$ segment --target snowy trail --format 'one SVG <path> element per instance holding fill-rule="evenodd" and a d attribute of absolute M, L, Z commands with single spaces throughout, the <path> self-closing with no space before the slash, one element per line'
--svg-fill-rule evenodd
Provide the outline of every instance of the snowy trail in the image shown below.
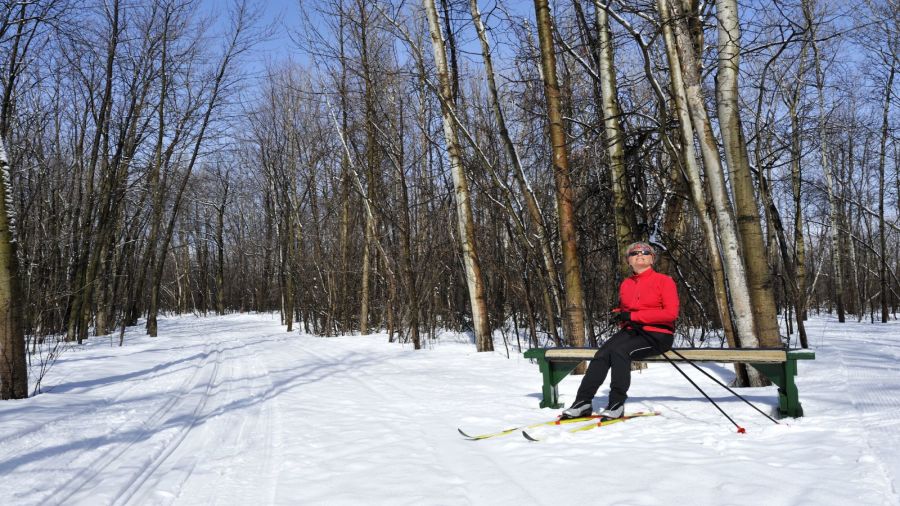
<path fill-rule="evenodd" d="M 818 360 L 800 364 L 799 386 L 806 417 L 775 425 L 695 372 L 689 372 L 749 433 L 741 435 L 667 364 L 654 364 L 634 376 L 628 411 L 659 410 L 663 415 L 572 435 L 545 428 L 546 442 L 530 443 L 517 434 L 476 443 L 459 437 L 456 427 L 479 433 L 552 418 L 556 411 L 537 409 L 541 383 L 536 366 L 516 354 L 476 354 L 472 345 L 451 334 L 417 352 L 408 345 L 388 344 L 384 335 L 323 338 L 286 333 L 273 315 L 233 315 L 219 318 L 174 318 L 161 321 L 160 338 L 146 338 L 135 328 L 122 349 L 100 338 L 65 354 L 44 381 L 47 393 L 26 400 L 0 403 L 0 501 L 14 505 L 95 504 L 513 505 L 598 504 L 642 505 L 697 504 L 812 506 L 835 504 L 898 505 L 900 380 L 894 369 L 900 354 L 900 325 L 835 324 L 821 319 L 809 325 Z M 773 387 L 741 392 L 764 409 L 776 405 Z M 579 380 L 569 376 L 560 386 L 563 402 L 570 402 Z M 714 364 L 707 369 L 727 381 L 731 370 Z M 604 388 L 595 403 L 603 403 Z"/>
<path fill-rule="evenodd" d="M 385 368 L 413 378 L 428 373 L 409 356 L 398 357 L 395 349 L 375 350 L 367 347 L 368 354 L 362 354 L 332 340 L 304 340 L 291 343 L 293 357 L 302 357 L 307 363 L 325 365 L 330 373 L 317 378 L 317 389 L 290 391 L 284 399 L 297 406 L 304 406 L 304 419 L 312 420 L 297 437 L 296 444 L 288 444 L 297 467 L 288 466 L 282 474 L 288 480 L 302 471 L 300 466 L 314 466 L 321 470 L 326 479 L 302 486 L 303 492 L 299 497 L 279 497 L 283 504 L 295 501 L 306 504 L 359 504 L 359 488 L 363 487 L 367 496 L 391 496 L 396 487 L 405 487 L 414 476 L 426 491 L 440 487 L 448 504 L 464 504 L 466 499 L 460 487 L 465 481 L 459 474 L 465 471 L 464 464 L 451 452 L 439 451 L 441 437 L 435 438 L 435 428 L 440 426 L 427 423 L 409 424 L 413 418 L 433 417 L 429 407 L 440 393 L 397 382 Z M 367 478 L 384 468 L 393 468 L 391 479 L 376 481 Z M 405 497 L 403 504 L 428 503 L 428 495 Z M 415 457 L 406 462 L 395 460 L 397 453 Z M 332 393 L 323 403 L 318 389 Z"/>
<path fill-rule="evenodd" d="M 204 351 L 202 360 L 191 370 L 191 374 L 173 390 L 173 395 L 163 396 L 166 400 L 154 412 L 143 418 L 138 427 L 125 426 L 124 430 L 118 427 L 110 427 L 112 433 L 101 437 L 105 439 L 102 452 L 95 457 L 91 454 L 83 454 L 71 462 L 69 466 L 81 467 L 82 471 L 45 500 L 52 503 L 86 502 L 95 499 L 105 502 L 118 503 L 127 500 L 140 485 L 172 452 L 186 438 L 210 397 L 210 389 L 216 378 L 221 362 L 221 349 L 208 346 Z M 118 491 L 104 484 L 109 474 L 125 477 L 120 481 L 127 488 Z M 119 413 L 97 413 L 111 421 L 119 419 Z M 139 462 L 140 466 L 119 466 L 119 462 Z M 87 462 L 78 462 L 83 455 L 91 460 Z M 149 458 L 145 457 L 148 447 L 152 448 Z"/>
<path fill-rule="evenodd" d="M 271 441 L 279 432 L 270 405 L 263 405 L 246 415 L 233 407 L 252 402 L 256 394 L 270 384 L 264 366 L 250 354 L 245 354 L 245 332 L 232 332 L 236 322 L 220 322 L 202 330 L 148 342 L 138 352 L 150 355 L 123 372 L 94 380 L 78 381 L 77 375 L 67 374 L 71 384 L 65 384 L 36 399 L 72 392 L 73 411 L 67 403 L 58 410 L 65 413 L 40 424 L 34 424 L 11 437 L 1 439 L 4 453 L 16 456 L 3 462 L 3 467 L 23 476 L 41 476 L 49 466 L 62 478 L 54 488 L 45 491 L 38 479 L 20 495 L 43 504 L 138 504 L 171 502 L 198 467 L 202 472 L 212 457 L 228 452 L 239 455 L 244 447 L 252 443 L 273 455 L 277 445 Z M 274 487 L 264 479 L 256 488 L 241 485 L 239 491 L 260 492 L 249 498 L 265 497 Z M 265 478 L 273 475 L 276 465 L 271 456 L 260 460 L 265 464 L 258 475 Z M 123 353 L 112 367 L 128 367 L 128 353 Z M 40 443 L 48 440 L 66 441 L 56 446 Z M 155 366 L 142 367 L 157 357 L 162 359 Z M 80 407 L 80 396 L 87 396 L 90 400 Z M 230 501 L 241 495 L 228 494 Z M 248 478 L 248 473 L 243 471 L 241 479 Z M 106 359 L 98 360 L 101 367 Z"/>
<path fill-rule="evenodd" d="M 900 341 L 896 338 L 897 326 L 871 328 L 864 336 L 849 336 L 836 324 L 814 327 L 824 339 L 840 344 L 835 355 L 845 388 L 846 397 L 839 400 L 852 403 L 852 408 L 843 416 L 837 408 L 838 417 L 861 426 L 860 437 L 867 444 L 870 454 L 862 455 L 861 460 L 878 464 L 885 481 L 889 483 L 894 497 L 900 497 L 900 461 L 897 457 L 900 453 L 900 386 L 897 381 L 888 379 L 897 374 L 896 364 L 900 363 Z"/>

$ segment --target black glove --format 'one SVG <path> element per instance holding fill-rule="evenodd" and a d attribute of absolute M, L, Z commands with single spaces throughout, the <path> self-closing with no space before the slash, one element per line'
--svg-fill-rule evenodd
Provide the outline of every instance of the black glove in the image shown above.
<path fill-rule="evenodd" d="M 631 312 L 614 312 L 608 323 L 615 325 L 616 324 L 628 322 L 631 320 Z"/>

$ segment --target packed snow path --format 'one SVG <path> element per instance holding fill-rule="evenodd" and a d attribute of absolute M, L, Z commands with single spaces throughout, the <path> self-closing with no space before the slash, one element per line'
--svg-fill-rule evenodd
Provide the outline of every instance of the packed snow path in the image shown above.
<path fill-rule="evenodd" d="M 473 443 L 458 436 L 456 426 L 476 434 L 554 417 L 555 411 L 537 409 L 541 380 L 536 367 L 516 353 L 479 354 L 458 336 L 448 335 L 417 352 L 408 345 L 388 344 L 384 335 L 325 338 L 286 333 L 273 315 L 235 315 L 221 318 L 175 318 L 162 321 L 159 338 L 146 338 L 135 328 L 120 349 L 107 338 L 93 338 L 82 348 L 66 351 L 44 380 L 44 393 L 29 399 L 0 403 L 0 496 L 5 504 L 270 504 L 501 505 L 602 504 L 647 505 L 686 504 L 781 505 L 896 504 L 900 459 L 897 361 L 900 357 L 900 325 L 837 324 L 823 318 L 808 326 L 817 361 L 801 363 L 798 383 L 806 417 L 775 425 L 698 374 L 691 374 L 749 433 L 742 435 L 666 363 L 634 375 L 628 411 L 658 409 L 664 416 L 634 420 L 579 434 L 563 434 L 557 427 L 544 430 L 549 440 L 532 444 L 517 434 Z M 774 388 L 741 391 L 769 411 L 776 405 Z M 579 380 L 571 376 L 561 384 L 562 401 L 570 402 Z M 730 368 L 713 366 L 707 369 L 728 380 Z"/>

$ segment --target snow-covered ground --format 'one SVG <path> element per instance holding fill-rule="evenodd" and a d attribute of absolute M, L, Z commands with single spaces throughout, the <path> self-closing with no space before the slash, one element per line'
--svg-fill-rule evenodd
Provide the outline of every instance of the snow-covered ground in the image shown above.
<path fill-rule="evenodd" d="M 27 400 L 0 402 L 0 503 L 12 505 L 86 504 L 521 505 L 895 505 L 900 503 L 900 324 L 842 324 L 822 318 L 809 323 L 810 342 L 818 359 L 799 363 L 798 385 L 806 417 L 776 425 L 694 371 L 692 375 L 748 433 L 742 435 L 667 364 L 654 364 L 633 376 L 628 411 L 659 410 L 663 416 L 638 419 L 573 435 L 554 427 L 545 430 L 546 442 L 528 442 L 518 433 L 492 440 L 467 441 L 457 433 L 457 426 L 475 434 L 554 417 L 557 411 L 538 409 L 541 383 L 537 367 L 517 354 L 479 354 L 458 336 L 447 336 L 417 352 L 408 345 L 388 344 L 384 335 L 323 338 L 286 333 L 273 315 L 235 315 L 217 318 L 178 317 L 161 321 L 159 338 L 146 338 L 135 328 L 120 349 L 107 338 L 94 338 L 81 348 L 66 351 L 44 380 L 44 393 Z M 768 412 L 776 405 L 774 387 L 741 391 Z M 580 379 L 570 376 L 561 384 L 562 401 L 570 402 Z M 730 367 L 711 365 L 708 370 L 729 380 Z M 604 403 L 605 388 L 594 404 Z"/>

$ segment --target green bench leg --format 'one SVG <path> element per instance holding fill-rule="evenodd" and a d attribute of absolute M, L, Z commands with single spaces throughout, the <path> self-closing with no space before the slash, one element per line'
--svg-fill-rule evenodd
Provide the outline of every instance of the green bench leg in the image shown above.
<path fill-rule="evenodd" d="M 799 400 L 799 393 L 794 380 L 797 373 L 797 369 L 796 360 L 789 359 L 785 362 L 780 364 L 749 364 L 767 377 L 778 386 L 779 408 L 779 413 L 783 416 L 796 418 L 804 416 L 801 404 Z"/>
<path fill-rule="evenodd" d="M 551 408 L 556 409 L 565 406 L 559 402 L 558 387 L 559 382 L 575 369 L 579 363 L 555 363 L 543 358 L 538 358 L 537 360 L 543 378 L 542 393 L 543 397 L 540 403 L 540 408 Z"/>
<path fill-rule="evenodd" d="M 542 399 L 540 403 L 541 408 L 554 408 L 562 407 L 558 400 L 558 389 L 557 384 L 552 384 L 552 376 L 551 365 L 546 359 L 541 359 L 538 364 L 541 372 L 543 381 L 542 390 Z"/>

